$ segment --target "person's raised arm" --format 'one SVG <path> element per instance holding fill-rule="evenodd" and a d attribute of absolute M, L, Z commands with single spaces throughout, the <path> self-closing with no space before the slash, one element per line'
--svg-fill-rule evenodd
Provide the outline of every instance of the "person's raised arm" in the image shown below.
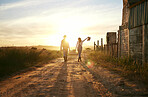
<path fill-rule="evenodd" d="M 82 42 L 83 42 L 89 37 L 85 38 Z"/>

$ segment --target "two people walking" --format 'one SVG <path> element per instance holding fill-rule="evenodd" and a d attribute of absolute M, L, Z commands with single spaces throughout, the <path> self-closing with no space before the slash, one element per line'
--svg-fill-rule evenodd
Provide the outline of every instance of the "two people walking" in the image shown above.
<path fill-rule="evenodd" d="M 61 45 L 60 50 L 63 50 L 63 55 L 65 63 L 67 60 L 68 50 L 68 48 L 70 52 L 70 47 L 68 42 L 66 40 L 66 35 L 64 35 L 64 39 L 61 41 Z M 90 37 L 88 37 L 83 40 L 80 39 L 82 38 L 78 38 L 77 45 L 76 43 L 76 48 L 78 52 L 78 62 L 81 61 L 82 61 L 81 58 L 82 48 L 83 42 L 87 39 L 88 42 L 90 39 Z"/>

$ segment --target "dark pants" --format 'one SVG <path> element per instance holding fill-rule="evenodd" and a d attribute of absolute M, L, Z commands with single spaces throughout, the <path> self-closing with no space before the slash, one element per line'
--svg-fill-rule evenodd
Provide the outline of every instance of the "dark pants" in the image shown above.
<path fill-rule="evenodd" d="M 81 58 L 82 46 L 78 46 L 78 54 L 79 58 Z"/>
<path fill-rule="evenodd" d="M 63 53 L 64 61 L 67 61 L 68 50 L 67 49 L 63 49 Z"/>

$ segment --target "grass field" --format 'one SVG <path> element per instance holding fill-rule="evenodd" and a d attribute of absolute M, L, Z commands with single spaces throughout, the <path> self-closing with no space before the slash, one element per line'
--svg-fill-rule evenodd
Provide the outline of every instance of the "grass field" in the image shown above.
<path fill-rule="evenodd" d="M 103 53 L 104 52 L 98 51 L 93 51 L 89 53 L 88 58 L 89 59 L 95 62 L 96 63 L 95 66 L 99 66 L 99 65 L 114 71 L 126 78 L 131 79 L 129 80 L 134 80 L 146 83 L 148 86 L 148 64 L 144 64 L 144 65 L 136 63 L 136 61 L 130 57 L 114 58 L 108 55 Z"/>
<path fill-rule="evenodd" d="M 61 52 L 52 50 L 40 49 L 33 48 L 21 47 L 1 47 L 0 50 L 0 78 L 11 75 L 14 73 L 27 68 L 38 64 L 41 63 L 46 63 L 50 60 L 60 57 L 61 57 Z"/>

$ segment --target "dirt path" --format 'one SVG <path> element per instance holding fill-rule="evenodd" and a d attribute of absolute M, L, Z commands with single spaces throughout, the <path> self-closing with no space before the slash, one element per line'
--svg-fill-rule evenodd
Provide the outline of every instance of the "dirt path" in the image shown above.
<path fill-rule="evenodd" d="M 70 55 L 67 63 L 63 63 L 63 59 L 58 59 L 54 60 L 48 64 L 44 65 L 43 67 L 39 67 L 32 71 L 27 72 L 13 77 L 1 82 L 0 85 L 0 97 L 110 97 L 121 96 L 125 95 L 128 96 L 131 92 L 128 92 L 132 90 L 132 93 L 133 93 L 137 90 L 133 90 L 134 89 L 127 86 L 123 89 L 121 78 L 117 75 L 115 79 L 115 74 L 110 74 L 110 72 L 100 67 L 100 69 L 98 73 L 87 68 L 85 64 L 82 62 L 77 63 L 77 56 L 75 55 Z M 117 79 L 119 83 L 120 81 L 121 83 L 117 84 Z"/>

